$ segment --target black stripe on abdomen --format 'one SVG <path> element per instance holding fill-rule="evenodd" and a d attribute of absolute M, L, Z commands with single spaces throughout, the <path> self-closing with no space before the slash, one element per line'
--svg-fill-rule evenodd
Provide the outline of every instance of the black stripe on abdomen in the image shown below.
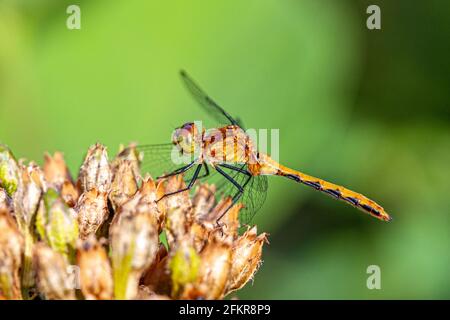
<path fill-rule="evenodd" d="M 342 197 L 343 200 L 346 201 L 355 206 L 358 206 L 359 204 L 359 200 L 355 198 L 351 197 Z"/>
<path fill-rule="evenodd" d="M 322 191 L 336 198 L 340 199 L 342 198 L 341 196 L 341 192 L 339 190 L 329 189 L 325 189 Z"/>
<path fill-rule="evenodd" d="M 302 181 L 303 184 L 307 185 L 316 189 L 317 190 L 323 190 L 323 189 L 322 185 L 318 182 L 306 181 Z"/>
<path fill-rule="evenodd" d="M 379 211 L 372 207 L 366 204 L 360 204 L 359 207 L 366 211 L 371 213 L 372 214 L 376 216 L 381 216 L 381 213 Z"/>

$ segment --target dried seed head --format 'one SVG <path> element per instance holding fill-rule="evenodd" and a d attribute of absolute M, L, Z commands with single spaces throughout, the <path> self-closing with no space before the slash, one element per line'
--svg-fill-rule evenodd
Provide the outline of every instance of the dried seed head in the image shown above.
<path fill-rule="evenodd" d="M 197 252 L 201 252 L 201 251 L 208 241 L 211 235 L 212 234 L 218 231 L 220 232 L 220 230 L 216 229 L 211 228 L 213 227 L 207 227 L 204 223 L 194 222 L 189 229 L 190 237 L 192 239 L 193 245 L 195 249 Z"/>
<path fill-rule="evenodd" d="M 147 270 L 146 270 L 141 282 L 143 285 L 151 291 L 160 294 L 166 295 L 170 295 L 171 289 L 171 280 L 170 271 L 168 266 L 169 260 L 168 252 L 164 245 L 160 244 L 160 246 L 153 262 Z"/>
<path fill-rule="evenodd" d="M 219 202 L 210 213 L 210 214 L 205 221 L 205 224 L 211 228 L 212 227 L 217 225 L 217 221 L 222 227 L 222 231 L 225 236 L 230 236 L 233 240 L 237 238 L 239 226 L 239 213 L 243 205 L 241 204 L 236 204 L 231 207 L 232 201 L 231 197 L 228 197 L 219 201 Z M 229 207 L 229 210 L 224 213 Z"/>
<path fill-rule="evenodd" d="M 27 166 L 19 165 L 19 171 L 20 173 L 18 186 L 13 198 L 16 219 L 18 219 L 19 225 L 24 225 L 29 226 L 38 208 L 41 197 L 44 190 L 44 180 L 42 171 L 35 163 L 31 163 Z"/>
<path fill-rule="evenodd" d="M 222 240 L 217 237 L 213 237 L 204 248 L 200 254 L 200 259 L 201 261 L 197 278 L 191 287 L 187 287 L 183 293 L 182 298 L 187 299 L 219 299 L 223 298 L 231 266 L 231 243 Z"/>
<path fill-rule="evenodd" d="M 165 197 L 163 201 L 165 201 L 167 208 L 174 208 L 179 207 L 185 209 L 188 214 L 188 220 L 192 220 L 192 204 L 188 190 L 183 192 L 179 192 L 175 194 Z M 181 174 L 179 175 L 172 176 L 168 178 L 165 189 L 165 194 L 170 194 L 168 193 L 176 192 L 185 188 L 186 188 L 186 185 Z"/>
<path fill-rule="evenodd" d="M 208 216 L 212 209 L 216 203 L 216 196 L 215 198 L 216 189 L 215 185 L 211 185 L 204 183 L 197 187 L 192 201 L 194 208 L 193 216 L 195 220 L 200 221 L 204 221 Z"/>
<path fill-rule="evenodd" d="M 73 181 L 71 176 L 69 170 L 66 165 L 63 154 L 60 152 L 56 152 L 53 156 L 47 153 L 44 156 L 44 167 L 43 165 L 44 176 L 48 187 L 53 188 L 59 191 L 63 188 L 64 183 Z"/>
<path fill-rule="evenodd" d="M 110 241 L 112 256 L 112 261 L 114 273 L 115 295 L 116 299 L 135 298 L 137 294 L 138 282 L 143 272 L 150 266 L 154 259 L 159 247 L 158 228 L 157 221 L 153 215 L 146 213 L 138 213 L 134 215 L 125 216 L 111 226 L 110 231 Z"/>
<path fill-rule="evenodd" d="M 239 213 L 242 208 L 243 208 L 243 204 L 239 203 L 231 207 L 222 218 L 221 222 L 223 223 L 223 227 L 224 233 L 230 236 L 234 239 L 236 239 L 238 235 L 238 230 L 240 226 L 239 219 Z"/>
<path fill-rule="evenodd" d="M 188 191 L 176 192 L 186 187 L 183 176 L 179 174 L 155 182 L 148 176 L 143 179 L 138 175 L 141 158 L 134 145 L 122 150 L 109 165 L 105 148 L 97 143 L 88 150 L 75 187 L 61 153 L 46 155 L 43 172 L 33 163 L 26 166 L 16 162 L 10 151 L 5 146 L 0 146 L 0 237 L 0 298 L 27 298 L 35 287 L 32 265 L 32 259 L 37 275 L 37 289 L 44 299 L 75 299 L 75 288 L 81 288 L 85 299 L 165 299 L 169 298 L 196 299 L 219 299 L 230 293 L 243 287 L 254 275 L 260 264 L 263 242 L 267 239 L 265 234 L 257 235 L 256 228 L 248 229 L 242 236 L 238 236 L 240 204 L 235 205 L 222 216 L 232 203 L 230 197 L 217 202 L 215 185 L 199 185 L 192 200 Z M 96 238 L 95 234 L 109 236 L 111 264 L 105 250 Z M 67 268 L 79 271 L 80 287 L 72 280 Z M 159 241 L 159 235 L 164 229 L 170 250 L 166 249 Z M 43 242 L 35 245 L 34 226 Z M 79 266 L 68 266 L 68 262 L 75 262 L 75 249 L 77 250 L 76 260 Z M 77 232 L 80 239 L 76 249 Z M 141 178 L 142 186 L 137 187 Z M 19 271 L 22 277 L 19 284 Z M 162 198 L 172 192 L 176 193 Z"/>
<path fill-rule="evenodd" d="M 254 275 L 261 263 L 262 248 L 265 241 L 267 243 L 267 235 L 264 233 L 258 236 L 256 226 L 247 231 L 233 243 L 231 272 L 227 287 L 227 294 L 233 291 L 238 290 L 244 286 Z"/>
<path fill-rule="evenodd" d="M 68 207 L 54 189 L 49 189 L 43 196 L 36 218 L 36 228 L 42 240 L 43 240 L 52 248 L 65 256 L 70 260 L 73 255 L 75 249 L 76 241 L 78 237 L 78 224 L 76 220 L 74 210 Z"/>
<path fill-rule="evenodd" d="M 24 241 L 23 237 L 19 231 L 13 218 L 8 211 L 0 209 L 0 290 L 0 298 L 11 299 L 21 299 L 20 287 L 19 270 L 21 265 L 24 248 Z"/>
<path fill-rule="evenodd" d="M 80 269 L 80 281 L 81 289 L 85 298 L 89 300 L 101 300 L 112 299 L 113 295 L 113 285 L 112 274 L 110 264 L 105 250 L 93 235 L 91 235 L 84 241 L 79 242 L 77 253 L 77 263 Z"/>
<path fill-rule="evenodd" d="M 113 169 L 113 177 L 111 189 L 109 196 L 110 199 L 115 208 L 117 208 L 124 204 L 129 198 L 135 194 L 138 188 L 137 181 L 137 175 L 136 177 L 133 167 L 133 163 L 128 160 L 117 159 L 117 165 Z"/>
<path fill-rule="evenodd" d="M 0 144 L 0 187 L 4 188 L 11 198 L 18 186 L 19 180 L 19 169 L 18 164 L 14 156 L 7 146 Z"/>
<path fill-rule="evenodd" d="M 157 186 L 149 176 L 143 181 L 142 185 L 136 193 L 118 209 L 115 216 L 114 215 L 113 223 L 115 223 L 123 217 L 130 215 L 134 215 L 138 213 L 147 213 L 153 215 L 158 223 L 158 233 L 160 233 L 162 229 L 162 225 L 164 220 L 165 210 L 164 205 L 155 201 L 160 198 L 164 192 L 163 189 L 163 183 L 159 182 Z"/>
<path fill-rule="evenodd" d="M 167 240 L 170 248 L 175 248 L 182 242 L 186 241 L 186 236 L 190 227 L 192 223 L 188 220 L 189 212 L 186 208 L 180 207 L 172 207 L 174 208 L 169 208 L 166 214 L 165 228 L 166 232 Z"/>
<path fill-rule="evenodd" d="M 135 215 L 123 217 L 120 222 L 111 226 L 111 246 L 113 257 L 120 258 L 117 260 L 122 260 L 122 258 L 130 255 L 132 257 L 131 262 L 131 269 L 136 270 L 143 271 L 150 266 L 154 259 L 159 247 L 159 240 L 157 230 L 157 223 L 155 219 L 152 215 L 145 213 L 138 213 Z"/>
<path fill-rule="evenodd" d="M 242 204 L 237 204 L 232 207 L 223 215 L 223 212 L 228 209 L 232 202 L 231 198 L 227 198 L 221 200 L 213 209 L 209 209 L 207 213 L 203 215 L 201 220 L 196 220 L 190 227 L 189 231 L 195 247 L 198 252 L 202 250 L 205 244 L 209 241 L 212 236 L 222 238 L 223 240 L 228 239 L 232 240 L 236 239 L 238 235 L 239 223 L 238 215 L 241 208 L 242 208 Z M 217 225 L 220 224 L 220 229 Z"/>
<path fill-rule="evenodd" d="M 208 220 L 208 215 L 209 217 L 210 212 L 216 203 L 215 194 L 216 189 L 214 185 L 202 184 L 196 189 L 193 199 L 193 215 L 195 220 L 200 221 Z"/>
<path fill-rule="evenodd" d="M 75 286 L 68 272 L 68 265 L 63 255 L 60 254 L 54 251 L 43 243 L 40 243 L 34 246 L 33 257 L 34 268 L 36 272 L 37 280 L 37 285 L 40 292 L 45 295 L 45 299 L 59 299 L 70 300 L 75 299 L 74 288 Z"/>
<path fill-rule="evenodd" d="M 48 188 L 52 188 L 60 192 L 63 199 L 70 207 L 74 207 L 76 203 L 79 196 L 79 193 L 74 184 L 68 168 L 66 164 L 62 152 L 56 152 L 53 156 L 47 153 L 44 156 L 44 166 L 43 168 L 45 180 Z"/>
<path fill-rule="evenodd" d="M 140 172 L 140 165 L 142 160 L 142 156 L 139 153 L 136 148 L 136 145 L 132 143 L 128 147 L 124 148 L 122 144 L 119 149 L 120 149 L 118 154 L 112 162 L 111 164 L 111 168 L 113 173 L 117 171 L 117 166 L 120 166 L 120 162 L 126 160 L 124 161 L 128 161 L 132 164 L 133 172 L 134 176 L 139 176 Z"/>
<path fill-rule="evenodd" d="M 152 205 L 156 204 L 157 219 L 159 224 L 162 225 L 165 219 L 166 210 L 166 206 L 164 201 L 157 201 L 163 197 L 165 192 L 164 181 L 159 181 L 155 182 L 150 176 L 146 176 L 143 181 L 138 193 L 142 197 L 141 201 Z"/>
<path fill-rule="evenodd" d="M 172 286 L 172 281 L 170 272 L 169 267 L 169 256 L 165 256 L 158 262 L 152 272 L 148 272 L 145 277 L 143 284 L 151 290 L 160 294 L 166 295 L 170 295 Z"/>
<path fill-rule="evenodd" d="M 77 189 L 71 181 L 65 180 L 61 188 L 61 196 L 65 202 L 69 207 L 73 207 L 75 206 L 77 202 L 79 197 L 79 193 Z"/>
<path fill-rule="evenodd" d="M 107 202 L 107 192 L 100 192 L 95 188 L 83 193 L 80 197 L 75 207 L 76 215 L 79 227 L 79 235 L 81 239 L 86 239 L 88 235 L 95 234 L 101 225 L 105 222 L 108 217 L 109 213 Z"/>
<path fill-rule="evenodd" d="M 77 184 L 83 192 L 89 191 L 95 188 L 102 193 L 106 193 L 110 191 L 111 185 L 111 170 L 108 161 L 107 151 L 105 147 L 97 143 L 90 147 L 80 170 Z"/>
<path fill-rule="evenodd" d="M 172 283 L 172 291 L 171 296 L 174 298 L 183 298 L 183 292 L 186 291 L 190 284 L 196 281 L 198 277 L 201 262 L 199 256 L 193 247 L 194 246 L 189 245 L 189 241 L 180 241 L 180 244 L 170 258 L 169 265 Z"/>

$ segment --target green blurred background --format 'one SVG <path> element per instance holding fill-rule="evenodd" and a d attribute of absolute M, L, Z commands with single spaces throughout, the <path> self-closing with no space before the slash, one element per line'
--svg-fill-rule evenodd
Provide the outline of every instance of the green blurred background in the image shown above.
<path fill-rule="evenodd" d="M 17 156 L 41 161 L 43 152 L 62 150 L 74 174 L 89 145 L 98 141 L 108 146 L 112 158 L 121 142 L 166 143 L 174 127 L 189 120 L 199 120 L 205 116 L 185 92 L 178 77 L 178 70 L 185 67 L 230 114 L 238 114 L 249 128 L 280 128 L 280 158 L 284 164 L 364 193 L 380 202 L 395 219 L 390 223 L 380 222 L 348 206 L 291 181 L 271 178 L 267 202 L 254 220 L 260 231 L 270 232 L 270 244 L 264 252 L 264 262 L 254 281 L 237 295 L 241 298 L 327 299 L 432 298 L 450 298 L 449 216 L 450 146 L 450 65 L 447 60 L 450 49 L 450 3 L 442 1 L 375 1 L 381 8 L 382 30 L 369 31 L 366 27 L 368 1 L 295 0 L 154 1 L 134 0 L 122 1 L 0 0 L 0 140 L 10 146 Z M 81 30 L 68 30 L 66 8 L 70 3 L 81 6 Z M 381 290 L 369 290 L 366 286 L 368 265 L 378 265 L 381 269 Z"/>

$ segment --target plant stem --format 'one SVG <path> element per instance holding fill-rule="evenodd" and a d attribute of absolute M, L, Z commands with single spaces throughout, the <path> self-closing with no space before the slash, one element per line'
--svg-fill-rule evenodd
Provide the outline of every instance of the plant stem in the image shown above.
<path fill-rule="evenodd" d="M 25 240 L 24 259 L 21 274 L 21 280 L 22 295 L 23 299 L 27 300 L 31 299 L 29 290 L 34 284 L 34 279 L 32 271 L 32 264 L 33 242 L 33 237 L 28 227 L 23 227 L 23 232 Z"/>

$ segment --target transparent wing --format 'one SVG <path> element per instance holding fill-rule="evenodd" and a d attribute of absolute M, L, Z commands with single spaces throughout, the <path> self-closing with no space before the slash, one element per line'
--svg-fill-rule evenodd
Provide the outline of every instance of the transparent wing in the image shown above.
<path fill-rule="evenodd" d="M 266 176 L 252 176 L 249 181 L 245 186 L 243 196 L 237 201 L 245 206 L 241 209 L 239 218 L 241 225 L 249 224 L 255 215 L 265 202 L 268 188 L 268 180 Z M 218 180 L 216 184 L 217 190 L 217 195 L 220 199 L 228 196 L 233 197 L 238 191 L 236 187 L 222 175 L 218 174 L 216 175 L 221 177 L 216 177 Z M 249 177 L 242 173 L 230 169 L 222 168 L 225 171 L 240 185 L 243 187 Z M 244 164 L 237 165 L 242 169 L 246 169 L 247 165 Z"/>
<path fill-rule="evenodd" d="M 239 127 L 239 122 L 235 119 L 221 107 L 208 96 L 193 80 L 184 70 L 181 70 L 180 73 L 181 78 L 186 87 L 194 99 L 203 107 L 206 112 L 220 124 L 224 123 L 227 124 L 238 125 Z"/>
<path fill-rule="evenodd" d="M 167 144 L 145 145 L 140 145 L 136 147 L 137 151 L 139 152 L 142 159 L 140 167 L 141 175 L 144 176 L 147 172 L 155 179 L 168 174 L 172 173 L 176 170 L 190 163 L 196 159 L 193 155 L 189 155 L 181 156 L 177 148 L 173 144 L 169 143 Z M 196 183 L 202 182 L 215 183 L 209 181 L 217 181 L 218 176 L 217 171 L 210 167 L 208 176 L 205 167 L 202 167 Z M 195 164 L 182 174 L 185 184 L 188 185 L 192 178 L 198 164 Z M 180 161 L 180 156 L 183 157 Z M 193 191 L 196 188 L 192 188 Z"/>
<path fill-rule="evenodd" d="M 245 205 L 244 211 L 240 214 L 240 221 L 243 226 L 250 223 L 254 216 L 260 209 L 264 203 L 266 199 L 268 186 L 268 181 L 267 176 L 254 176 L 244 190 L 241 202 Z"/>
<path fill-rule="evenodd" d="M 168 144 L 138 145 L 136 148 L 142 158 L 141 165 L 141 174 L 144 176 L 147 172 L 155 179 L 164 175 L 171 173 L 180 168 L 193 161 L 195 159 L 191 156 L 183 156 L 173 144 L 169 143 Z M 190 170 L 196 166 L 194 166 L 186 172 L 185 178 L 188 179 L 191 173 Z"/>

